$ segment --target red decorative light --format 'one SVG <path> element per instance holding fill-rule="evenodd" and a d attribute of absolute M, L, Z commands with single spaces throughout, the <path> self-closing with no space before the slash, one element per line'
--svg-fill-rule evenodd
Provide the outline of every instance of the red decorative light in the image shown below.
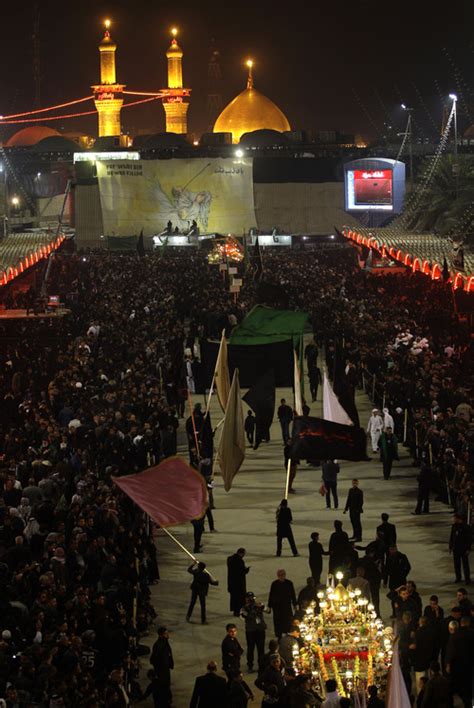
<path fill-rule="evenodd" d="M 437 280 L 441 279 L 442 275 L 440 267 L 438 263 L 434 263 L 431 276 L 433 280 Z"/>

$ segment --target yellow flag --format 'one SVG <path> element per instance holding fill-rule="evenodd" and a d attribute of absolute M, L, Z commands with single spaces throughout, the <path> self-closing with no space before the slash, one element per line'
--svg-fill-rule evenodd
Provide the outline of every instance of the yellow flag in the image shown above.
<path fill-rule="evenodd" d="M 229 394 L 221 436 L 217 452 L 217 462 L 220 468 L 224 483 L 224 487 L 227 492 L 231 489 L 233 479 L 243 463 L 245 456 L 244 418 L 240 393 L 240 388 L 237 368 L 234 372 L 232 383 Z"/>
<path fill-rule="evenodd" d="M 294 392 L 295 412 L 297 416 L 303 416 L 303 407 L 301 391 L 301 383 L 300 370 L 297 353 L 293 349 L 294 357 Z"/>
<path fill-rule="evenodd" d="M 214 374 L 215 380 L 215 385 L 219 402 L 223 412 L 225 413 L 229 397 L 230 387 L 230 381 L 228 365 L 228 355 L 227 342 L 225 336 L 225 330 L 223 330 Z"/>

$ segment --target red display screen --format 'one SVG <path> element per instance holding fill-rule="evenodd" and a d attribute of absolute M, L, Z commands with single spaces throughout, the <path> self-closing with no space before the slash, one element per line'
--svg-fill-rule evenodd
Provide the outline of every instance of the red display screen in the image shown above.
<path fill-rule="evenodd" d="M 355 205 L 392 205 L 392 170 L 354 170 L 354 201 Z"/>

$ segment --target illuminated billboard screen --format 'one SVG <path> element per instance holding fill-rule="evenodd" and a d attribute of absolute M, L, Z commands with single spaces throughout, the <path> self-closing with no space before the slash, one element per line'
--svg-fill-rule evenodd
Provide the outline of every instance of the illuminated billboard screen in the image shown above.
<path fill-rule="evenodd" d="M 347 204 L 349 210 L 368 210 L 393 211 L 393 171 L 390 169 L 359 170 L 347 170 Z"/>

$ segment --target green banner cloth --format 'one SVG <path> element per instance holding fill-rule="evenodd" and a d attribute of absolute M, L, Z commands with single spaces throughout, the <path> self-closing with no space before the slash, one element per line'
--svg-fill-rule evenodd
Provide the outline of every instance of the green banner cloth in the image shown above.
<path fill-rule="evenodd" d="M 129 236 L 107 236 L 107 246 L 109 251 L 119 251 L 117 252 L 126 251 L 136 251 L 137 248 L 138 236 L 134 235 Z"/>
<path fill-rule="evenodd" d="M 260 305 L 256 305 L 233 331 L 230 337 L 230 345 L 261 345 L 281 342 L 292 338 L 294 347 L 298 346 L 303 333 L 308 316 L 305 312 L 285 310 L 278 310 Z"/>

